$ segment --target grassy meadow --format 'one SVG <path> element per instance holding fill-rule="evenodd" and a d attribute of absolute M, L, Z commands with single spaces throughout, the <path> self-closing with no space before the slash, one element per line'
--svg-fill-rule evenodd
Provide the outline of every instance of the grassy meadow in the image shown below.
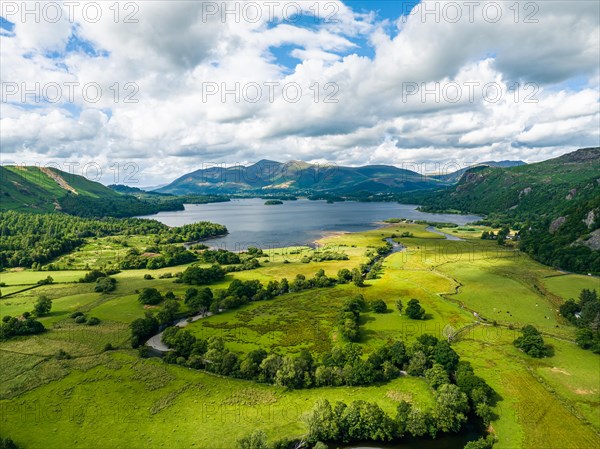
<path fill-rule="evenodd" d="M 291 280 L 299 273 L 311 278 L 320 268 L 333 278 L 340 268 L 353 268 L 366 261 L 365 252 L 382 244 L 382 238 L 392 237 L 407 248 L 384 259 L 382 274 L 361 289 L 351 284 L 287 294 L 268 301 L 257 302 L 189 324 L 187 328 L 197 337 L 222 336 L 229 348 L 242 354 L 259 347 L 292 355 L 306 348 L 319 355 L 341 342 L 334 323 L 339 307 L 346 297 L 361 292 L 366 300 L 383 299 L 389 307 L 388 314 L 361 313 L 360 341 L 365 353 L 396 338 L 411 342 L 426 332 L 441 338 L 476 321 L 476 314 L 488 321 L 462 333 L 452 346 L 500 395 L 491 429 L 498 439 L 495 449 L 600 447 L 600 357 L 573 344 L 575 329 L 561 318 L 556 309 L 566 299 L 577 296 L 581 288 L 598 288 L 598 278 L 563 274 L 539 264 L 514 249 L 479 239 L 483 227 L 443 228 L 464 240 L 452 241 L 426 231 L 424 225 L 396 223 L 380 229 L 354 234 L 332 234 L 319 241 L 320 248 L 347 253 L 349 260 L 302 263 L 302 257 L 314 251 L 308 247 L 268 250 L 258 269 L 232 273 L 211 289 L 225 288 L 234 279 Z M 214 375 L 164 363 L 158 359 L 141 359 L 130 349 L 128 323 L 144 315 L 145 309 L 136 299 L 140 288 L 153 287 L 181 298 L 189 286 L 158 278 L 160 274 L 182 272 L 186 266 L 149 270 L 127 270 L 116 275 L 117 289 L 109 294 L 94 293 L 92 284 L 77 284 L 85 266 L 99 266 L 127 249 L 120 243 L 99 238 L 55 262 L 71 270 L 47 271 L 14 270 L 0 273 L 3 294 L 17 292 L 0 300 L 0 315 L 17 315 L 30 311 L 39 294 L 53 299 L 52 313 L 40 319 L 49 331 L 36 336 L 15 338 L 0 343 L 0 408 L 2 412 L 2 436 L 9 436 L 22 448 L 107 447 L 233 448 L 237 439 L 256 429 L 264 429 L 270 440 L 303 435 L 306 429 L 301 417 L 320 398 L 347 401 L 362 399 L 378 402 L 390 415 L 399 401 L 405 399 L 426 408 L 432 405 L 432 392 L 423 378 L 402 377 L 383 385 L 292 390 Z M 553 348 L 553 357 L 533 360 L 511 345 L 524 324 L 536 325 Z M 407 300 L 417 297 L 428 313 L 425 321 L 410 320 L 395 309 L 396 299 Z M 98 326 L 77 324 L 68 316 L 78 310 L 102 320 Z M 18 292 L 51 275 L 56 283 Z M 128 243 L 141 246 L 151 243 L 146 236 Z M 55 355 L 61 348 L 73 358 L 58 360 Z M 116 350 L 103 351 L 109 342 Z"/>

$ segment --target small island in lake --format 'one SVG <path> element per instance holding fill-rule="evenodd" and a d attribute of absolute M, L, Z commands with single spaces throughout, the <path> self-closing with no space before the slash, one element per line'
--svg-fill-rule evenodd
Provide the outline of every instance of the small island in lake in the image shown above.
<path fill-rule="evenodd" d="M 283 201 L 279 200 L 269 200 L 264 203 L 264 204 L 269 206 L 274 205 L 280 205 L 284 204 Z"/>

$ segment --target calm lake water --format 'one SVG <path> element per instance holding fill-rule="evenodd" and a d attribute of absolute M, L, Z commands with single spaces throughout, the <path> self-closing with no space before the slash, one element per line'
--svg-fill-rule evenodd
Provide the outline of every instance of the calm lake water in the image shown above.
<path fill-rule="evenodd" d="M 355 232 L 378 228 L 382 220 L 393 218 L 455 223 L 461 225 L 481 219 L 481 217 L 472 215 L 432 214 L 416 211 L 418 206 L 394 203 L 376 203 L 344 202 L 328 204 L 324 201 L 313 201 L 302 199 L 295 201 L 285 201 L 283 205 L 265 206 L 265 200 L 255 198 L 233 200 L 229 202 L 198 205 L 185 205 L 185 211 L 165 212 L 143 218 L 155 219 L 169 226 L 179 226 L 200 221 L 209 221 L 225 225 L 230 233 L 226 236 L 210 240 L 210 245 L 232 251 L 243 250 L 250 246 L 266 249 L 271 248 L 308 245 L 330 232 Z"/>

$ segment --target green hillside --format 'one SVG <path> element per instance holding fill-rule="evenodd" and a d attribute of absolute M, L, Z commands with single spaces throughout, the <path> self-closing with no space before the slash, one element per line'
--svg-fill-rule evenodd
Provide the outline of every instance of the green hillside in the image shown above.
<path fill-rule="evenodd" d="M 430 209 L 454 209 L 482 214 L 501 213 L 520 219 L 537 218 L 540 214 L 550 216 L 566 209 L 577 203 L 600 193 L 600 154 L 600 147 L 580 150 L 557 158 L 538 163 L 507 168 L 489 167 L 477 167 L 465 173 L 455 188 L 437 194 L 425 200 L 425 204 Z"/>
<path fill-rule="evenodd" d="M 421 198 L 422 209 L 426 211 L 454 210 L 488 215 L 488 223 L 498 225 L 505 224 L 520 230 L 521 247 L 537 259 L 546 264 L 577 272 L 600 273 L 600 148 L 588 148 L 576 151 L 548 161 L 510 168 L 478 167 L 465 173 L 456 187 Z"/>
<path fill-rule="evenodd" d="M 27 167 L 13 166 L 1 166 L 0 171 L 0 211 L 13 211 L 46 213 L 51 212 L 61 212 L 84 217 L 101 217 L 106 216 L 123 217 L 156 213 L 161 210 L 181 210 L 183 206 L 180 201 L 173 199 L 166 201 L 150 201 L 142 200 L 130 195 L 125 195 L 78 175 L 70 174 L 54 168 Z"/>

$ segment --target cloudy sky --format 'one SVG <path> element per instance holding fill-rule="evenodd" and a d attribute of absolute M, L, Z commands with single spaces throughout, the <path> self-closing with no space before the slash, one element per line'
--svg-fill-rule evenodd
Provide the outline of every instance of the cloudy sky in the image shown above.
<path fill-rule="evenodd" d="M 0 37 L 2 97 L 0 127 L 1 163 L 53 164 L 79 174 L 85 166 L 90 178 L 98 166 L 102 171 L 102 181 L 157 185 L 209 164 L 253 163 L 261 159 L 331 162 L 344 165 L 389 164 L 429 171 L 450 162 L 465 165 L 476 161 L 518 159 L 533 163 L 586 146 L 599 146 L 600 3 L 593 1 L 481 2 L 320 1 L 262 2 L 109 2 L 1 2 Z"/>

